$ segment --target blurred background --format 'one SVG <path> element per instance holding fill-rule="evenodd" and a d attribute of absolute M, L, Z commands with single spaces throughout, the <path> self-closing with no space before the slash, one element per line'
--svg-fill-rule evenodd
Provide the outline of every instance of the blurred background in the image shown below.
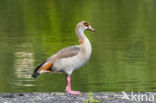
<path fill-rule="evenodd" d="M 43 74 L 35 79 L 31 77 L 31 75 L 36 67 L 50 56 L 59 50 L 65 47 L 79 44 L 77 36 L 75 34 L 75 27 L 77 23 L 83 20 L 88 21 L 97 32 L 84 31 L 92 44 L 93 51 L 89 62 L 80 69 L 72 73 L 72 86 L 73 90 L 79 90 L 85 92 L 91 91 L 94 92 L 103 92 L 140 91 L 147 91 L 156 92 L 156 19 L 156 0 L 0 0 L 0 92 L 64 92 L 66 83 L 65 78 L 65 74 Z"/>

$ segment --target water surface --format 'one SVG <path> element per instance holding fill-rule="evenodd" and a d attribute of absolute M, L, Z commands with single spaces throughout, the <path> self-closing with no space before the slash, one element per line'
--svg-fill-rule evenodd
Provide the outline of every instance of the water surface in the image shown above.
<path fill-rule="evenodd" d="M 77 1 L 73 0 L 21 0 L 1 0 L 0 3 L 0 92 L 63 92 L 65 89 L 65 74 L 44 74 L 35 79 L 30 77 L 36 67 L 50 56 L 59 50 L 65 47 L 79 44 L 77 36 L 75 34 L 75 27 L 78 22 L 84 20 L 88 21 L 96 31 L 95 33 L 87 31 L 85 32 L 91 43 L 93 48 L 92 55 L 89 62 L 84 67 L 72 73 L 72 88 L 75 90 L 79 90 L 85 92 L 91 91 L 96 92 L 104 92 L 139 91 L 151 91 L 156 92 L 156 40 L 156 12 L 156 0 L 81 0 Z"/>

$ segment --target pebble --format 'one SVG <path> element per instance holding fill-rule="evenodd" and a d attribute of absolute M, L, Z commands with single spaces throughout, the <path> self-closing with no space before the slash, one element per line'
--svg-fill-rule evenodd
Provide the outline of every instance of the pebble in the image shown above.
<path fill-rule="evenodd" d="M 140 102 L 128 100 L 129 99 L 123 99 L 121 98 L 122 94 L 120 93 L 107 93 L 103 92 L 97 93 L 82 93 L 82 95 L 72 95 L 65 93 L 57 92 L 53 92 L 55 93 L 0 93 L 0 103 L 156 103 L 156 101 L 153 102 L 147 101 Z M 147 92 L 149 93 L 143 93 L 146 94 L 150 94 L 155 95 L 155 99 L 156 97 L 155 93 L 150 92 L 152 93 Z"/>

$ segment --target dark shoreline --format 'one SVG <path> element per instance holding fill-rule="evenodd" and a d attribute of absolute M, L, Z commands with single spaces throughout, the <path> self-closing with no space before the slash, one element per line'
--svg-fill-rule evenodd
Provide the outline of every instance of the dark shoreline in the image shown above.
<path fill-rule="evenodd" d="M 147 97 L 151 96 L 152 95 L 154 96 L 155 100 L 154 102 L 148 101 L 139 101 L 136 96 L 136 100 L 138 101 L 133 101 L 129 99 L 125 98 L 123 98 L 123 93 L 107 93 L 103 92 L 91 93 L 82 93 L 82 95 L 70 95 L 66 93 L 52 92 L 54 93 L 0 93 L 0 103 L 88 103 L 86 102 L 95 103 L 156 103 L 156 93 L 152 92 L 148 92 L 140 93 L 140 95 L 142 94 L 147 95 Z M 131 93 L 127 93 L 128 97 L 130 97 Z M 135 93 L 133 94 L 137 94 L 139 93 Z"/>

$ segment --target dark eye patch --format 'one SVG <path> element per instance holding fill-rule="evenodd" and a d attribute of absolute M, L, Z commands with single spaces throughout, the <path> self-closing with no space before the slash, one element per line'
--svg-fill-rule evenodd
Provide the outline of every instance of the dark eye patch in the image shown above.
<path fill-rule="evenodd" d="M 86 22 L 84 22 L 84 25 L 87 27 L 90 25 Z"/>

